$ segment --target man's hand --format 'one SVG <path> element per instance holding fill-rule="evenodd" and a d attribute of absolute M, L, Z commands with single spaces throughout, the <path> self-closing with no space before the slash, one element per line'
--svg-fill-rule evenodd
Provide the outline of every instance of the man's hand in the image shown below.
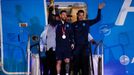
<path fill-rule="evenodd" d="M 46 44 L 44 45 L 40 45 L 40 52 L 43 52 L 45 50 L 46 51 L 47 50 L 46 46 L 47 48 Z"/>
<path fill-rule="evenodd" d="M 101 9 L 103 9 L 105 7 L 105 3 L 103 2 L 101 3 L 100 3 L 98 8 Z"/>
<path fill-rule="evenodd" d="M 91 40 L 91 43 L 95 45 L 96 44 L 97 44 L 95 40 Z"/>
<path fill-rule="evenodd" d="M 0 66 L 2 66 L 2 63 L 0 61 Z"/>
<path fill-rule="evenodd" d="M 52 4 L 50 4 L 49 7 L 54 7 L 54 5 Z"/>
<path fill-rule="evenodd" d="M 74 49 L 74 44 L 71 44 L 71 48 Z"/>
<path fill-rule="evenodd" d="M 51 11 L 51 13 L 54 9 L 54 6 L 52 5 L 50 6 L 49 7 L 49 11 Z"/>

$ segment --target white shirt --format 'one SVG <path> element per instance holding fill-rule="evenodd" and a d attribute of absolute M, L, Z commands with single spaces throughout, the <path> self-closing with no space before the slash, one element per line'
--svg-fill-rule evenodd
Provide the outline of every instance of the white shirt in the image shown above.
<path fill-rule="evenodd" d="M 48 51 L 51 47 L 55 49 L 56 45 L 56 38 L 55 40 L 56 36 L 56 28 L 57 26 L 54 27 L 50 25 L 47 25 L 45 29 L 42 33 L 40 37 L 40 50 L 43 51 L 45 44 L 47 48 Z"/>
<path fill-rule="evenodd" d="M 88 41 L 91 42 L 89 41 L 93 40 L 93 38 L 89 32 L 88 35 Z"/>

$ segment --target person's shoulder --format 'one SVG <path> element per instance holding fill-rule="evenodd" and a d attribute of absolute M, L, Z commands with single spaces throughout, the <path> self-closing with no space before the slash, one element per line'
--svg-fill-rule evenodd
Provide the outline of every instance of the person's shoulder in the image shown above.
<path fill-rule="evenodd" d="M 50 24 L 49 24 L 45 26 L 45 30 L 49 29 L 51 26 Z"/>
<path fill-rule="evenodd" d="M 60 20 L 55 21 L 59 24 L 62 23 Z"/>
<path fill-rule="evenodd" d="M 78 23 L 78 21 L 76 21 L 72 23 L 74 25 Z"/>
<path fill-rule="evenodd" d="M 90 20 L 87 19 L 85 20 L 75 22 L 77 23 L 81 23 L 79 24 L 86 23 Z"/>
<path fill-rule="evenodd" d="M 60 21 L 57 21 L 56 26 L 58 29 L 61 25 Z"/>
<path fill-rule="evenodd" d="M 73 23 L 67 22 L 65 23 L 71 25 Z"/>
<path fill-rule="evenodd" d="M 72 23 L 77 23 L 79 21 L 75 21 Z"/>

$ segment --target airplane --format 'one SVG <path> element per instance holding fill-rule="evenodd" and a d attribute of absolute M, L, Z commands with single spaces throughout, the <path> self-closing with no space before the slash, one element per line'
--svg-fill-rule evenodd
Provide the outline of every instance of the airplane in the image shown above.
<path fill-rule="evenodd" d="M 106 6 L 102 11 L 102 18 L 100 22 L 91 27 L 91 31 L 90 31 L 93 36 L 95 40 L 99 41 L 102 40 L 103 46 L 103 51 L 101 56 L 103 61 L 102 62 L 102 71 L 101 75 L 132 75 L 134 74 L 133 69 L 134 65 L 133 61 L 134 55 L 133 49 L 134 50 L 133 44 L 134 40 L 133 39 L 134 35 L 132 32 L 134 31 L 133 26 L 134 22 L 132 21 L 134 16 L 133 14 L 134 10 L 134 1 L 132 0 L 55 0 L 54 5 L 58 7 L 58 11 L 54 11 L 58 14 L 61 9 L 66 9 L 68 13 L 72 16 L 71 19 L 72 22 L 76 21 L 76 13 L 79 9 L 83 9 L 86 13 L 86 17 L 89 19 L 93 19 L 96 17 L 97 13 L 98 4 L 102 2 L 106 2 Z M 0 60 L 0 75 L 32 75 L 31 68 L 32 70 L 32 63 L 37 64 L 39 60 L 34 60 L 38 58 L 39 48 L 36 46 L 39 42 L 41 33 L 42 33 L 48 23 L 47 24 L 48 5 L 50 4 L 49 0 L 0 0 L 0 39 L 1 37 L 0 43 L 1 41 L 0 48 L 1 48 L 0 55 L 1 59 Z M 35 75 L 39 75 L 39 68 L 37 68 L 33 70 L 38 70 Z M 93 54 L 93 61 L 95 65 L 96 61 Z M 38 61 L 35 63 L 33 62 Z M 95 52 L 94 49 L 93 52 Z"/>

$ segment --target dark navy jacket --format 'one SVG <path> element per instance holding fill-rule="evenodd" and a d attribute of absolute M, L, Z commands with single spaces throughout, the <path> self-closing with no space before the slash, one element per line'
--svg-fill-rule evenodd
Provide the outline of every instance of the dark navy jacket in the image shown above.
<path fill-rule="evenodd" d="M 67 46 L 67 48 L 71 47 L 71 44 L 74 44 L 74 38 L 73 29 L 71 23 L 67 22 L 66 21 L 63 25 L 61 21 L 56 21 L 53 14 L 52 13 L 53 9 L 51 6 L 49 9 L 49 13 L 48 22 L 49 24 L 53 24 L 53 25 L 57 26 L 56 31 L 56 47 L 60 47 L 65 46 L 65 49 Z M 66 28 L 65 29 L 65 31 L 66 39 L 63 39 L 62 36 L 63 35 L 62 31 L 62 27 Z"/>
<path fill-rule="evenodd" d="M 74 42 L 74 36 L 72 27 L 71 23 L 65 22 L 63 25 L 61 21 L 60 20 L 57 24 L 56 35 L 56 41 L 57 43 L 55 44 L 60 45 L 70 45 L 71 48 L 71 44 L 75 43 Z M 64 39 L 62 38 L 63 34 L 62 28 L 66 29 L 65 30 L 66 39 Z"/>
<path fill-rule="evenodd" d="M 98 14 L 96 18 L 92 20 L 89 20 L 77 21 L 73 23 L 74 35 L 75 43 L 79 45 L 84 44 L 88 44 L 88 37 L 89 27 L 93 25 L 99 21 L 100 21 L 101 17 L 101 11 L 99 8 L 98 13 Z"/>

